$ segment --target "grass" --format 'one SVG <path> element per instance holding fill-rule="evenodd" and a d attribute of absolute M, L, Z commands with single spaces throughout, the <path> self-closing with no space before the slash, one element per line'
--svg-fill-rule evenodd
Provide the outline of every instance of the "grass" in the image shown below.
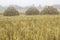
<path fill-rule="evenodd" d="M 12 17 L 14 16 L 8 17 L 10 16 L 6 17 L 8 16 L 1 16 L 0 19 L 0 40 L 60 40 L 60 15 L 39 15 L 35 16 L 31 15 L 33 16 L 16 16 Z"/>

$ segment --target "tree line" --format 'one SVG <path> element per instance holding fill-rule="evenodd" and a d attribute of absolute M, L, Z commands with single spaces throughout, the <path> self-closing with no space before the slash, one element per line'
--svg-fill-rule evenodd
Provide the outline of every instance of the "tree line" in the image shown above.
<path fill-rule="evenodd" d="M 58 9 L 53 7 L 54 6 L 48 6 L 44 7 L 41 11 L 34 6 L 31 6 L 31 7 L 27 9 L 24 15 L 59 15 L 59 13 Z M 15 8 L 12 6 L 10 6 L 6 9 L 5 10 L 3 14 L 5 16 L 16 16 L 20 15 L 19 11 Z"/>

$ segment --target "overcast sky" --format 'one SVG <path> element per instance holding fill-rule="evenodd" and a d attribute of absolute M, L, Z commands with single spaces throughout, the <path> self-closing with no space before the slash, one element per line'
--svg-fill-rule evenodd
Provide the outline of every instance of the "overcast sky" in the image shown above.
<path fill-rule="evenodd" d="M 40 5 L 39 4 L 43 6 L 47 5 L 60 4 L 60 0 L 0 0 L 0 5 L 4 6 L 13 5 L 26 6 L 30 6 L 34 4 L 36 6 Z"/>

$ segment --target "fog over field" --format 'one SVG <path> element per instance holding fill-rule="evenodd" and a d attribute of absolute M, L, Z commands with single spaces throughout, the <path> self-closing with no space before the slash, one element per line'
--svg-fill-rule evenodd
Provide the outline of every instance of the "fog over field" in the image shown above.
<path fill-rule="evenodd" d="M 60 4 L 60 0 L 0 0 L 0 5 L 4 6 L 13 5 L 26 6 L 30 6 L 34 4 L 35 6 L 42 5 L 43 6 L 56 4 Z"/>

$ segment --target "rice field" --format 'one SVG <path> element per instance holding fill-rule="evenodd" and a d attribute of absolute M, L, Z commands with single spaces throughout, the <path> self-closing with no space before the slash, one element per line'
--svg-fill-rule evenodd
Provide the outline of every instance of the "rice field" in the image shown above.
<path fill-rule="evenodd" d="M 60 15 L 42 15 L 32 16 L 34 15 L 30 16 L 25 16 L 27 15 L 23 16 L 0 16 L 0 40 L 60 40 Z"/>

